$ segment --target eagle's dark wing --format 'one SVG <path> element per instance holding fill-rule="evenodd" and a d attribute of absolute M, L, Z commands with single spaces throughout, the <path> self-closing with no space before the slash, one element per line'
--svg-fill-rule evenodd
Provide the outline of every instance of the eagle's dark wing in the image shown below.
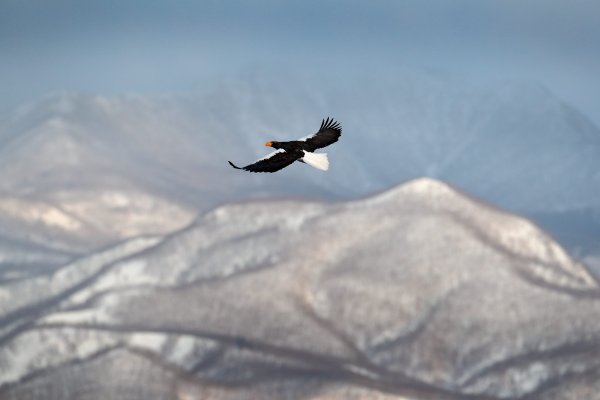
<path fill-rule="evenodd" d="M 291 164 L 299 158 L 296 154 L 288 152 L 282 149 L 280 149 L 253 163 L 241 168 L 236 166 L 230 160 L 228 164 L 237 169 L 241 169 L 252 172 L 275 172 L 282 169 Z"/>
<path fill-rule="evenodd" d="M 299 140 L 300 142 L 304 142 L 305 146 L 304 146 L 307 150 L 312 152 L 317 149 L 325 147 L 337 141 L 341 135 L 341 125 L 332 119 L 328 118 L 325 120 L 323 120 L 320 128 L 318 132 L 312 135 L 305 138 Z"/>

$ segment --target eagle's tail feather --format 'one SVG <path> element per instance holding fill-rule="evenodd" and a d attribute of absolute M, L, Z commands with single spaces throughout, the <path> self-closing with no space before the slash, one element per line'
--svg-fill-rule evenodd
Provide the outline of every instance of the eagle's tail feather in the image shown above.
<path fill-rule="evenodd" d="M 329 163 L 328 158 L 326 153 L 315 153 L 304 151 L 304 155 L 301 160 L 310 165 L 314 167 L 323 171 L 327 171 L 329 167 Z"/>

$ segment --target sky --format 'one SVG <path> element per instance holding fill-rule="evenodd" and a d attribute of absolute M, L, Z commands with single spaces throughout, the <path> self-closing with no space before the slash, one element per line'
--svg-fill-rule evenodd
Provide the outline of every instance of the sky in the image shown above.
<path fill-rule="evenodd" d="M 250 69 L 265 69 L 347 80 L 349 85 L 356 76 L 372 79 L 392 79 L 405 68 L 425 70 L 481 82 L 532 81 L 540 83 L 584 113 L 599 126 L 600 58 L 600 3 L 596 0 L 483 0 L 276 1 L 272 0 L 238 1 L 94 0 L 2 0 L 0 6 L 0 111 L 6 111 L 51 92 L 70 91 L 111 95 L 125 93 L 157 94 L 201 91 L 223 76 L 239 74 Z"/>

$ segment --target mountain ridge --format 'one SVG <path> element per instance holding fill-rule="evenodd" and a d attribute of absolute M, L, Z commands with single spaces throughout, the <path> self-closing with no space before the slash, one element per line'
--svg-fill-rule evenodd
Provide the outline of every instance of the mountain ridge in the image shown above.
<path fill-rule="evenodd" d="M 533 150 L 533 145 L 545 147 L 553 154 L 560 150 L 555 143 L 565 147 L 585 145 L 579 158 L 585 160 L 600 150 L 600 130 L 582 115 L 555 97 L 545 89 L 521 84 L 508 89 L 484 87 L 458 90 L 450 80 L 428 77 L 413 82 L 400 80 L 385 98 L 381 98 L 358 114 L 363 122 L 345 114 L 364 105 L 362 101 L 352 99 L 352 95 L 331 84 L 325 87 L 319 96 L 308 93 L 302 80 L 291 78 L 289 94 L 281 95 L 276 77 L 271 78 L 276 82 L 267 84 L 263 79 L 234 80 L 203 95 L 148 98 L 137 96 L 108 97 L 61 94 L 44 99 L 39 106 L 30 106 L 28 111 L 22 111 L 19 119 L 27 119 L 29 114 L 49 114 L 50 119 L 59 117 L 77 124 L 81 134 L 110 144 L 120 136 L 132 157 L 136 152 L 147 151 L 146 161 L 164 159 L 160 166 L 174 168 L 182 175 L 186 167 L 177 164 L 177 158 L 191 162 L 200 174 L 205 167 L 233 173 L 219 160 L 233 158 L 252 158 L 262 155 L 259 144 L 270 138 L 293 139 L 313 130 L 308 114 L 313 112 L 307 104 L 320 97 L 319 103 L 338 102 L 335 108 L 340 108 L 348 101 L 347 111 L 334 116 L 344 123 L 344 135 L 334 150 L 356 176 L 371 177 L 377 185 L 366 191 L 359 190 L 353 194 L 365 195 L 374 190 L 381 190 L 419 176 L 440 178 L 494 203 L 493 199 L 483 196 L 469 184 L 464 167 L 448 159 L 471 158 L 474 149 L 487 152 L 491 144 L 497 145 L 495 157 L 503 160 L 516 151 Z M 381 179 L 376 176 L 390 171 L 389 149 L 379 146 L 385 142 L 398 152 L 402 168 L 394 174 L 395 179 Z M 377 151 L 386 168 L 379 170 L 377 157 L 368 165 L 355 165 L 364 160 L 358 156 L 357 147 L 370 153 Z M 298 110 L 289 115 L 282 115 L 273 100 L 281 96 Z M 553 163 L 544 159 L 544 151 L 529 156 L 549 168 L 545 173 L 555 173 Z M 347 179 L 334 169 L 336 191 L 349 191 L 350 187 L 340 182 Z M 220 109 L 226 105 L 243 110 L 239 115 L 230 117 Z M 55 103 L 67 103 L 54 112 L 31 110 L 53 108 Z M 367 100 L 378 96 L 372 89 L 361 93 Z M 271 99 L 264 98 L 262 84 L 272 89 Z M 487 171 L 494 162 L 493 157 L 481 164 Z M 246 177 L 264 185 L 264 177 Z M 223 143 L 231 153 L 221 155 Z M 562 169 L 572 168 L 564 161 L 576 162 L 564 159 Z M 506 199 L 495 203 L 507 208 Z M 435 166 L 435 158 L 447 158 Z M 172 136 L 167 146 L 164 140 L 166 135 Z M 117 152 L 120 146 L 113 142 L 112 149 Z M 393 122 L 398 132 L 389 132 Z M 211 153 L 202 152 L 203 147 L 211 149 Z M 386 101 L 388 107 L 378 107 Z M 323 177 L 319 177 L 319 184 L 323 185 Z M 580 208 L 581 204 L 566 206 Z"/>

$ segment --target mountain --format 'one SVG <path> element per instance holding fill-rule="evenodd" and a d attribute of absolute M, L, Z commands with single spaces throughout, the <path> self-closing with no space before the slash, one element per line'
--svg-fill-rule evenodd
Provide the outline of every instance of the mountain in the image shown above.
<path fill-rule="evenodd" d="M 387 83 L 358 80 L 352 84 L 328 81 L 316 87 L 315 80 L 278 74 L 256 73 L 222 81 L 192 96 L 175 95 L 150 98 L 132 95 L 108 97 L 68 93 L 53 94 L 22 107 L 0 121 L 0 166 L 4 173 L 0 185 L 0 226 L 11 226 L 0 233 L 15 240 L 34 239 L 38 245 L 83 253 L 141 234 L 163 234 L 187 226 L 196 216 L 225 202 L 275 197 L 282 198 L 354 199 L 421 176 L 439 178 L 493 204 L 532 217 L 551 215 L 538 221 L 553 230 L 556 214 L 569 221 L 580 213 L 600 214 L 600 131 L 588 119 L 540 86 L 526 83 L 500 83 L 483 87 L 429 74 L 399 70 L 398 81 Z M 231 169 L 226 160 L 247 164 L 265 155 L 264 141 L 296 139 L 314 131 L 326 115 L 332 115 L 344 124 L 342 140 L 329 148 L 332 169 L 325 175 L 299 164 L 273 175 L 252 175 Z M 600 246 L 575 227 L 575 244 L 590 248 Z M 600 230 L 597 218 L 592 231 Z"/>
<path fill-rule="evenodd" d="M 226 399 L 345 399 L 350 398 L 409 399 L 600 399 L 600 287 L 584 266 L 572 260 L 558 244 L 528 220 L 501 211 L 436 180 L 418 179 L 366 199 L 349 202 L 326 202 L 290 200 L 242 202 L 218 207 L 173 233 L 139 236 L 65 264 L 51 273 L 12 281 L 0 287 L 0 399 L 196 399 L 203 398 Z"/>

